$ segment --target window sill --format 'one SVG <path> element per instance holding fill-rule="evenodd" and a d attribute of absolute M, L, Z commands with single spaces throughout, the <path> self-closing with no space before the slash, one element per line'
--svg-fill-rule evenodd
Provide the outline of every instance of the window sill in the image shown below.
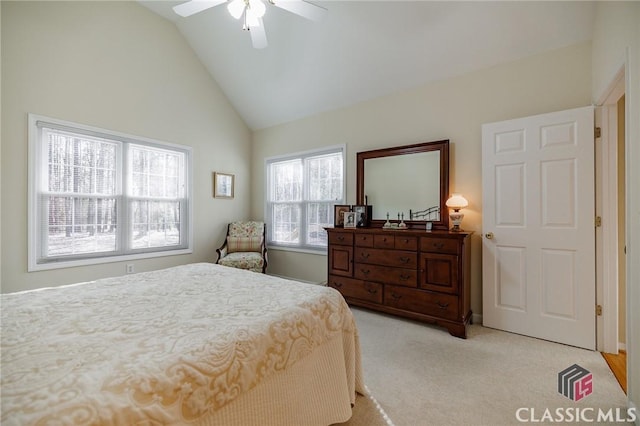
<path fill-rule="evenodd" d="M 51 262 L 39 264 L 29 264 L 28 272 L 33 272 L 57 269 L 95 265 L 107 263 L 111 263 L 161 257 L 168 256 L 190 254 L 194 252 L 191 248 L 184 249 L 135 254 L 97 258 L 82 259 L 78 260 Z"/>
<path fill-rule="evenodd" d="M 310 254 L 323 256 L 327 256 L 327 249 L 325 248 L 318 250 L 314 250 L 303 248 L 295 247 L 291 247 L 276 245 L 267 245 L 268 250 L 281 251 L 297 252 L 306 254 Z"/>

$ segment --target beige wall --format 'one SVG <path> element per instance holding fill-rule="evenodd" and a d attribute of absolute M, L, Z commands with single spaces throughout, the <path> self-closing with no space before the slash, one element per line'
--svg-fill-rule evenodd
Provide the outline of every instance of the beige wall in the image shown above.
<path fill-rule="evenodd" d="M 250 132 L 173 24 L 134 2 L 13 2 L 1 1 L 2 79 L 2 193 L 2 292 L 8 292 L 125 274 L 125 264 L 117 263 L 33 273 L 27 273 L 27 113 L 33 113 L 130 134 L 192 146 L 194 158 L 194 251 L 192 255 L 170 256 L 133 262 L 137 272 L 191 262 L 215 260 L 215 250 L 222 241 L 228 220 L 247 216 L 250 205 Z M 212 199 L 212 171 L 222 171 L 236 174 L 236 197 L 232 200 Z"/>
<path fill-rule="evenodd" d="M 626 318 L 627 376 L 629 405 L 640 409 L 640 263 L 636 261 L 640 258 L 640 169 L 638 165 L 640 161 L 640 24 L 640 2 L 597 2 L 593 41 L 592 67 L 593 71 L 592 95 L 594 102 L 602 100 L 620 68 L 625 68 L 625 121 L 626 203 L 626 226 L 625 233 L 628 259 L 626 273 Z M 635 423 L 640 426 L 640 415 Z"/>
<path fill-rule="evenodd" d="M 591 97 L 591 45 L 586 43 L 426 85 L 410 91 L 377 99 L 348 108 L 329 112 L 290 123 L 254 132 L 252 156 L 253 166 L 252 186 L 258 189 L 264 188 L 264 157 L 338 144 L 347 144 L 347 203 L 355 204 L 356 153 L 364 150 L 444 139 L 451 139 L 450 192 L 461 192 L 469 201 L 469 207 L 465 209 L 464 229 L 475 231 L 472 243 L 472 308 L 474 313 L 481 313 L 481 212 L 482 208 L 481 165 L 481 124 L 490 122 L 589 105 Z M 272 273 L 318 282 L 326 280 L 326 256 L 271 250 L 269 268 Z M 264 191 L 255 191 L 252 203 L 252 212 L 255 217 L 263 217 Z"/>

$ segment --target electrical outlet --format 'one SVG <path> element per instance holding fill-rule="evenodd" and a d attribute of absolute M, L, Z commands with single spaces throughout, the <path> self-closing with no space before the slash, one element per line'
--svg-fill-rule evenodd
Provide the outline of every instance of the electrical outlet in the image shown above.
<path fill-rule="evenodd" d="M 126 272 L 127 274 L 131 274 L 135 272 L 134 264 L 126 264 Z"/>

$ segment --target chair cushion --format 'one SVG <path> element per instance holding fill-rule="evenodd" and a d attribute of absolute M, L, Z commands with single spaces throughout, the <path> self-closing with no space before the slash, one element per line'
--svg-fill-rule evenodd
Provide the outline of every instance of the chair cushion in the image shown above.
<path fill-rule="evenodd" d="M 262 272 L 262 269 L 264 260 L 260 253 L 252 252 L 234 252 L 236 253 L 231 253 L 219 260 L 218 263 L 222 265 L 236 268 L 250 270 L 256 272 Z"/>
<path fill-rule="evenodd" d="M 228 235 L 235 237 L 262 237 L 264 230 L 264 223 L 255 221 L 249 221 L 245 222 L 234 222 L 230 224 L 229 229 Z"/>
<path fill-rule="evenodd" d="M 260 252 L 262 244 L 262 237 L 261 235 L 258 237 L 239 237 L 227 236 L 227 248 L 229 253 L 240 252 Z"/>

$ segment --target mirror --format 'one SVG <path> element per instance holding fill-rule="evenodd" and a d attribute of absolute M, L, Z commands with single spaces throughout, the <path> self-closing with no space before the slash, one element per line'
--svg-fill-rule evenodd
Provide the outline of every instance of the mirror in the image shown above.
<path fill-rule="evenodd" d="M 398 223 L 398 215 L 403 216 L 408 228 L 424 229 L 427 221 L 432 222 L 433 229 L 448 229 L 449 217 L 445 203 L 448 196 L 449 172 L 449 140 L 437 141 L 361 152 L 357 153 L 357 190 L 356 197 L 358 205 L 368 204 L 373 206 L 371 226 L 380 228 L 386 221 L 388 212 L 390 221 Z"/>

